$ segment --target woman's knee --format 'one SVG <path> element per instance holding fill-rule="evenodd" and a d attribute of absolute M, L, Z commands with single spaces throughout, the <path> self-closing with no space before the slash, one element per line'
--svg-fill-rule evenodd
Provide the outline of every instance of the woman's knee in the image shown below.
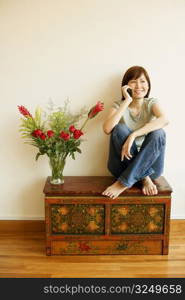
<path fill-rule="evenodd" d="M 159 139 L 165 142 L 166 138 L 166 134 L 164 130 L 161 128 L 162 129 L 155 130 L 149 133 L 148 136 L 148 137 L 152 139 L 159 140 Z"/>
<path fill-rule="evenodd" d="M 112 132 L 113 137 L 118 136 L 121 138 L 125 138 L 129 136 L 130 135 L 132 131 L 130 129 L 126 124 L 118 123 L 114 128 Z"/>

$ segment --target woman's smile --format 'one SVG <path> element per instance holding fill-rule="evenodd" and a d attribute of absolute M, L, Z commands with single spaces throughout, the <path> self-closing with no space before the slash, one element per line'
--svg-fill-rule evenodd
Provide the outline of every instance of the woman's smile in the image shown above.
<path fill-rule="evenodd" d="M 147 90 L 143 89 L 141 90 L 133 90 L 133 95 L 138 95 L 136 96 L 140 95 L 145 96 L 145 95 L 147 92 Z"/>
<path fill-rule="evenodd" d="M 138 93 L 143 92 L 145 91 L 143 90 L 134 90 L 134 92 Z"/>

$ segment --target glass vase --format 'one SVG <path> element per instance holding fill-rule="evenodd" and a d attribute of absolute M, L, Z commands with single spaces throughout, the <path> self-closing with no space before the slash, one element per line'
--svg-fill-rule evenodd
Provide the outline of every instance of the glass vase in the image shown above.
<path fill-rule="evenodd" d="M 63 172 L 65 164 L 66 159 L 67 158 L 62 155 L 57 155 L 49 157 L 49 164 L 51 169 L 51 173 L 50 182 L 52 184 L 62 184 L 64 183 L 64 179 Z"/>

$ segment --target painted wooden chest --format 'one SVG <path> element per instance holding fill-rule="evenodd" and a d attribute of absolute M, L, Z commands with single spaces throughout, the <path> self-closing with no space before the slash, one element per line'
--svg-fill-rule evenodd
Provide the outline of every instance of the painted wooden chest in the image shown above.
<path fill-rule="evenodd" d="M 112 177 L 106 176 L 66 176 L 64 185 L 50 185 L 48 176 L 44 189 L 45 199 L 46 246 L 46 255 L 55 255 L 123 255 L 138 254 L 143 255 L 168 254 L 169 242 L 169 228 L 171 204 L 171 196 L 172 190 L 166 180 L 162 176 L 155 181 L 159 191 L 157 195 L 153 196 L 143 196 L 140 186 L 135 186 L 127 190 L 116 199 L 111 199 L 101 194 L 107 186 L 111 185 L 116 180 Z"/>

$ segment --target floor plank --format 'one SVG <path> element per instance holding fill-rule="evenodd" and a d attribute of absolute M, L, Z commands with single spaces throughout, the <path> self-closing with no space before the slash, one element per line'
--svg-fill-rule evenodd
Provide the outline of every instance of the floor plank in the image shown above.
<path fill-rule="evenodd" d="M 50 257 L 45 255 L 45 236 L 44 232 L 12 232 L 0 233 L 0 277 L 16 278 L 23 277 L 62 278 L 135 278 L 170 278 L 174 277 L 179 278 L 185 278 L 185 220 L 172 220 L 171 222 L 169 255 L 165 256 L 159 255 L 126 255 L 76 256 L 52 256 Z"/>

